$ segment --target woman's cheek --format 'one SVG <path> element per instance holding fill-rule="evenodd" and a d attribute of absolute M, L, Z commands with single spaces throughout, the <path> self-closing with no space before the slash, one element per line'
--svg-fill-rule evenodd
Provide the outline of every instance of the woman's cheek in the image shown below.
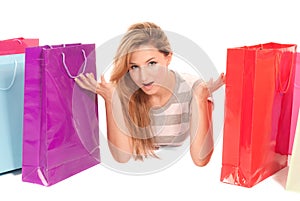
<path fill-rule="evenodd" d="M 128 73 L 130 73 L 130 76 L 133 81 L 136 85 L 140 87 L 142 84 L 139 74 L 137 71 L 132 70 Z"/>
<path fill-rule="evenodd" d="M 160 85 L 164 86 L 166 82 L 169 82 L 166 80 L 168 76 L 167 75 L 167 71 L 168 73 L 167 67 L 159 66 L 155 68 L 152 76 L 153 76 L 155 82 Z"/>

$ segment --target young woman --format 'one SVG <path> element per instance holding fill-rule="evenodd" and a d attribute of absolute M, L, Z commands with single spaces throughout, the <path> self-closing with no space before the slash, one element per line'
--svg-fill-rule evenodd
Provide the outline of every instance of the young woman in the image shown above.
<path fill-rule="evenodd" d="M 115 160 L 122 163 L 127 162 L 131 158 L 144 160 L 147 156 L 157 157 L 156 150 L 164 146 L 180 146 L 190 136 L 190 152 L 193 162 L 198 166 L 205 166 L 209 161 L 213 152 L 214 148 L 212 124 L 212 116 L 213 104 L 211 93 L 216 90 L 224 84 L 225 77 L 222 73 L 216 81 L 211 81 L 207 83 L 194 76 L 186 74 L 181 74 L 167 68 L 172 58 L 172 51 L 167 37 L 160 27 L 153 23 L 148 22 L 132 24 L 122 39 L 119 46 L 114 59 L 114 66 L 110 78 L 110 82 L 106 82 L 103 75 L 101 77 L 101 82 L 98 84 L 93 75 L 89 73 L 82 75 L 75 79 L 76 83 L 83 88 L 101 95 L 105 101 L 107 124 L 107 135 L 110 150 Z"/>

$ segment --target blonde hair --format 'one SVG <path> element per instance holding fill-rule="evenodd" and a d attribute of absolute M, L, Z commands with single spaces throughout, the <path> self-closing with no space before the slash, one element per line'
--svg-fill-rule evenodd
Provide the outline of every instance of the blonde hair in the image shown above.
<path fill-rule="evenodd" d="M 125 122 L 131 136 L 133 147 L 133 155 L 135 159 L 142 159 L 149 156 L 157 157 L 154 152 L 155 148 L 153 135 L 151 131 L 149 110 L 150 112 L 149 96 L 142 91 L 132 80 L 128 72 L 129 70 L 129 63 L 132 52 L 143 46 L 152 46 L 165 55 L 171 54 L 171 48 L 167 37 L 160 27 L 153 23 L 149 22 L 143 22 L 131 25 L 123 37 L 117 50 L 114 60 L 114 67 L 111 74 L 110 81 L 115 84 L 120 97 Z"/>

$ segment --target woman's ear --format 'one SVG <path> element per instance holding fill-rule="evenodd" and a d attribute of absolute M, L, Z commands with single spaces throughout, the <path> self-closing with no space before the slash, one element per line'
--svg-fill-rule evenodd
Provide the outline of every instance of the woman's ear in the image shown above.
<path fill-rule="evenodd" d="M 167 66 L 171 63 L 173 53 L 171 51 L 167 56 L 166 54 Z"/>

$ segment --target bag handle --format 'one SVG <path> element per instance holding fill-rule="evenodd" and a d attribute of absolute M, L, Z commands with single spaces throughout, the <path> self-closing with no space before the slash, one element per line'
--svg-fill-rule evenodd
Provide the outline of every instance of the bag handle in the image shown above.
<path fill-rule="evenodd" d="M 15 65 L 14 68 L 14 72 L 13 77 L 8 87 L 3 87 L 5 88 L 0 87 L 0 90 L 4 91 L 8 90 L 12 87 L 16 77 L 17 68 L 17 64 L 18 65 L 16 60 L 14 60 Z"/>
<path fill-rule="evenodd" d="M 282 93 L 286 93 L 288 90 L 290 86 L 292 78 L 293 72 L 294 71 L 292 69 L 294 64 L 295 58 L 294 54 L 293 56 L 292 62 L 291 64 L 289 76 L 287 85 L 285 89 L 283 89 L 282 82 L 280 78 L 281 77 L 280 75 L 279 66 L 281 58 L 281 56 L 277 55 L 276 54 L 275 65 L 275 69 L 276 77 L 278 74 L 279 86 L 279 91 Z"/>
<path fill-rule="evenodd" d="M 19 42 L 20 45 L 24 43 L 21 41 L 23 38 L 16 38 L 12 40 Z"/>
<path fill-rule="evenodd" d="M 75 76 L 71 75 L 71 74 L 67 65 L 66 64 L 65 59 L 65 55 L 62 51 L 62 59 L 63 65 L 67 73 L 70 78 L 74 79 L 78 77 L 79 77 L 79 75 L 85 72 L 87 61 L 87 59 L 85 51 L 82 49 L 82 53 L 84 58 L 84 64 L 82 72 Z"/>

